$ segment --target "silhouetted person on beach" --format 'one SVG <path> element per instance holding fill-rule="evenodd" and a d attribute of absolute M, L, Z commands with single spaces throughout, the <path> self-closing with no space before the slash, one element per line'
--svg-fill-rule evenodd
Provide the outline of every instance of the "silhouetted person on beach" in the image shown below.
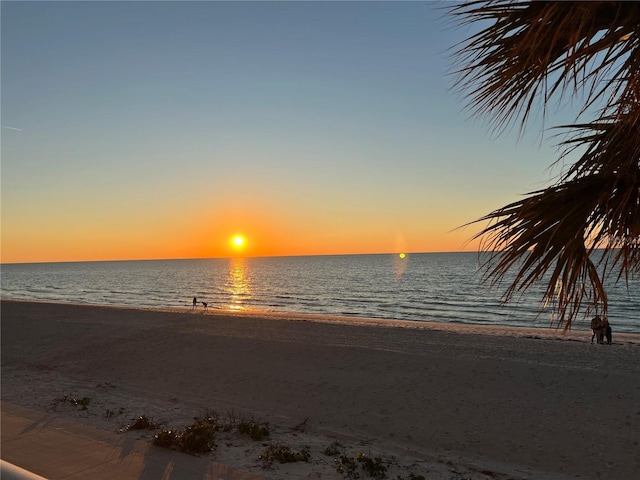
<path fill-rule="evenodd" d="M 606 341 L 605 343 L 609 345 L 611 345 L 612 341 L 612 330 L 607 318 L 603 318 L 603 330 Z"/>
<path fill-rule="evenodd" d="M 593 334 L 592 333 L 591 343 L 593 343 L 594 337 L 597 337 L 597 343 L 601 344 L 604 341 L 602 340 L 605 326 L 602 319 L 598 314 L 591 320 L 591 327 Z"/>
<path fill-rule="evenodd" d="M 193 300 L 193 309 L 196 309 L 197 303 L 197 299 L 194 295 Z"/>
<path fill-rule="evenodd" d="M 205 311 L 208 310 L 208 303 L 206 302 L 201 302 L 203 305 L 203 307 Z"/>

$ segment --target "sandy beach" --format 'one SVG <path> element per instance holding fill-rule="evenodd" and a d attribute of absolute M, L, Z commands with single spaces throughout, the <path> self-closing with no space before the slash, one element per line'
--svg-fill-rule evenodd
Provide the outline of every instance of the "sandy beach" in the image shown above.
<path fill-rule="evenodd" d="M 590 344 L 590 332 L 559 333 L 554 330 L 490 328 L 302 316 L 250 315 L 216 311 L 164 311 L 26 302 L 1 301 L 2 402 L 150 442 L 154 431 L 121 431 L 133 419 L 142 414 L 175 429 L 210 411 L 259 419 L 272 427 L 271 438 L 260 442 L 228 433 L 220 437 L 210 459 L 267 478 L 343 478 L 323 449 L 338 441 L 348 457 L 360 452 L 387 462 L 387 479 L 422 475 L 428 479 L 636 479 L 640 472 L 640 335 L 615 335 L 613 346 Z M 267 443 L 311 448 L 310 463 L 276 464 L 266 470 L 258 458 Z M 59 400 L 64 397 L 91 398 L 86 410 Z"/>

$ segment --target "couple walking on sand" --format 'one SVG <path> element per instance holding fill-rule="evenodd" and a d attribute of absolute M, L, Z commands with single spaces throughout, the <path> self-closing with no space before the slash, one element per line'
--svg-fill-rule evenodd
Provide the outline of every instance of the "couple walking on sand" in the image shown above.
<path fill-rule="evenodd" d="M 606 343 L 611 345 L 612 331 L 608 321 L 606 317 L 602 319 L 598 314 L 591 320 L 591 327 L 593 334 L 592 333 L 591 343 L 593 343 L 594 337 L 597 337 L 597 344 L 604 344 L 605 342 L 604 338 L 606 337 Z"/>

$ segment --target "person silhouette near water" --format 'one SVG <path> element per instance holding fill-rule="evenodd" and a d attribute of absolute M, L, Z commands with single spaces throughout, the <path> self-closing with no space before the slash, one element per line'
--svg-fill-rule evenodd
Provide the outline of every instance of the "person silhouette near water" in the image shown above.
<path fill-rule="evenodd" d="M 594 337 L 597 337 L 597 343 L 603 343 L 602 339 L 603 335 L 604 325 L 602 318 L 597 314 L 591 321 L 591 327 L 593 334 L 592 333 L 591 343 L 593 343 Z"/>
<path fill-rule="evenodd" d="M 206 302 L 200 302 L 203 304 L 203 308 L 206 312 L 208 309 L 208 303 Z"/>
<path fill-rule="evenodd" d="M 197 299 L 194 295 L 193 300 L 193 309 L 196 309 L 197 303 Z"/>
<path fill-rule="evenodd" d="M 607 318 L 605 317 L 603 320 L 603 325 L 602 330 L 604 334 L 605 340 L 604 344 L 605 343 L 609 345 L 611 345 L 612 339 L 612 330 Z"/>

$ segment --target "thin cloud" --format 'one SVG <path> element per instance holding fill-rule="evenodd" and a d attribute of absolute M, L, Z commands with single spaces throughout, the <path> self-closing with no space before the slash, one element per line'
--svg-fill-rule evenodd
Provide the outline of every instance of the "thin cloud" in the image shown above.
<path fill-rule="evenodd" d="M 8 126 L 2 125 L 2 128 L 11 130 L 16 131 L 22 132 L 24 130 L 19 128 Z"/>

